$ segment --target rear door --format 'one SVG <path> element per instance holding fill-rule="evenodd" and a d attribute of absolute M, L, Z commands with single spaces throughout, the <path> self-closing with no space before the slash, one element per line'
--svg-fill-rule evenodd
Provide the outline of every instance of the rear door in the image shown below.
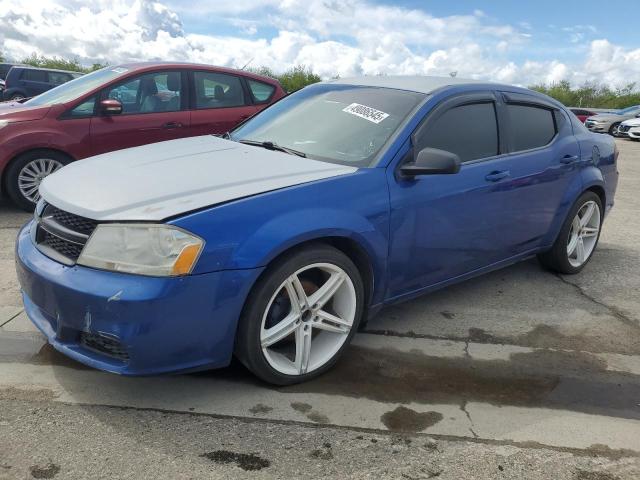
<path fill-rule="evenodd" d="M 579 182 L 579 168 L 581 164 L 580 148 L 574 135 L 570 119 L 564 111 L 533 95 L 503 92 L 501 108 L 504 112 L 504 133 L 509 154 L 509 178 L 495 186 L 512 193 L 504 209 L 509 214 L 502 216 L 499 228 L 508 231 L 511 238 L 509 252 L 514 255 L 536 248 L 549 241 L 547 236 L 566 198 L 572 182 Z"/>
<path fill-rule="evenodd" d="M 247 88 L 242 77 L 213 71 L 196 70 L 191 72 L 192 86 L 190 135 L 222 134 L 233 129 L 237 125 L 257 112 L 258 108 L 253 103 L 250 93 Z"/>
<path fill-rule="evenodd" d="M 111 98 L 119 100 L 123 106 L 123 113 L 114 115 L 101 115 L 100 111 L 91 121 L 91 136 L 93 155 L 116 150 L 188 136 L 190 121 L 186 92 L 187 73 L 179 70 L 167 70 L 135 75 L 109 87 L 101 93 L 101 99 Z"/>

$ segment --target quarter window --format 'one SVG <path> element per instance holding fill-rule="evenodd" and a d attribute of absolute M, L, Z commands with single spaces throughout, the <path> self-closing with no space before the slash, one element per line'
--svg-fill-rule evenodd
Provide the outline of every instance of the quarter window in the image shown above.
<path fill-rule="evenodd" d="M 499 153 L 498 140 L 498 130 L 495 106 L 493 102 L 486 102 L 463 105 L 450 109 L 429 124 L 424 134 L 418 140 L 418 148 L 436 148 L 457 154 L 463 162 L 494 156 Z"/>
<path fill-rule="evenodd" d="M 83 102 L 68 112 L 68 116 L 74 118 L 78 118 L 87 117 L 93 115 L 95 104 L 96 97 L 93 96 Z"/>
<path fill-rule="evenodd" d="M 249 87 L 256 102 L 267 102 L 274 92 L 276 88 L 272 85 L 257 81 L 253 80 L 248 80 Z"/>
<path fill-rule="evenodd" d="M 197 109 L 236 107 L 245 105 L 245 97 L 240 78 L 230 75 L 211 72 L 196 71 L 194 74 L 196 105 Z"/>
<path fill-rule="evenodd" d="M 556 134 L 556 127 L 552 110 L 545 108 L 526 105 L 508 104 L 507 109 L 509 116 L 510 143 L 513 151 L 519 151 L 542 147 L 550 143 Z"/>

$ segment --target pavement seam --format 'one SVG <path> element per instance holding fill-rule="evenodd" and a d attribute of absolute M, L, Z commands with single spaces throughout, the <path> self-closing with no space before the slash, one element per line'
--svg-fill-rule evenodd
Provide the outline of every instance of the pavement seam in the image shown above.
<path fill-rule="evenodd" d="M 568 280 L 560 274 L 556 272 L 555 276 L 562 282 L 574 288 L 581 296 L 598 305 L 608 310 L 612 315 L 623 323 L 627 325 L 640 330 L 640 322 L 631 318 L 625 314 L 616 307 L 609 305 L 604 302 L 597 299 L 586 292 L 583 287 Z"/>
<path fill-rule="evenodd" d="M 465 414 L 469 421 L 471 425 L 469 429 L 475 439 L 478 439 L 479 437 L 473 428 L 475 425 L 468 410 L 466 407 L 468 402 L 465 398 L 465 400 L 463 400 L 460 406 L 460 410 Z"/>
<path fill-rule="evenodd" d="M 594 445 L 586 448 L 555 446 L 532 441 L 501 440 L 476 437 L 461 436 L 423 432 L 401 432 L 365 427 L 348 426 L 326 423 L 311 423 L 300 421 L 250 417 L 201 412 L 194 412 L 148 407 L 124 406 L 104 404 L 75 403 L 55 400 L 49 402 L 73 407 L 94 408 L 103 408 L 127 411 L 143 411 L 190 416 L 203 417 L 225 420 L 235 420 L 246 423 L 255 423 L 285 425 L 293 425 L 316 429 L 334 429 L 390 436 L 405 435 L 436 439 L 445 441 L 468 442 L 488 445 L 507 446 L 513 446 L 518 448 L 542 450 L 546 449 L 584 457 L 592 457 L 597 456 L 610 459 L 631 458 L 640 458 L 640 452 L 628 449 L 613 449 Z M 29 403 L 50 403 L 47 401 L 35 401 L 23 400 Z"/>
<path fill-rule="evenodd" d="M 19 311 L 7 320 L 1 324 L 0 323 L 0 328 L 4 327 L 6 325 L 25 311 L 24 310 L 22 307 Z"/>

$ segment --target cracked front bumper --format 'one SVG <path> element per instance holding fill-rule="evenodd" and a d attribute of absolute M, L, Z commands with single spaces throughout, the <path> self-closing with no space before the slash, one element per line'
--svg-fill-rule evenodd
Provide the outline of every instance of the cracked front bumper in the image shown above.
<path fill-rule="evenodd" d="M 16 268 L 26 311 L 30 319 L 47 337 L 52 346 L 64 354 L 92 367 L 124 375 L 141 375 L 221 367 L 229 363 L 233 350 L 237 321 L 250 287 L 262 269 L 226 271 L 172 278 L 149 277 L 97 270 L 80 266 L 65 266 L 47 257 L 37 250 L 30 237 L 28 224 L 19 233 L 16 245 Z"/>

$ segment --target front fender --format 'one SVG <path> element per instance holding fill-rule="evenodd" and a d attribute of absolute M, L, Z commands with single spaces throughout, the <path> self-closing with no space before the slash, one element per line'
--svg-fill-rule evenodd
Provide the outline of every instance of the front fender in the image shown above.
<path fill-rule="evenodd" d="M 369 256 L 376 286 L 375 297 L 385 275 L 389 232 L 389 203 L 384 169 L 360 169 L 355 173 L 290 187 L 220 205 L 176 219 L 170 222 L 198 235 L 207 242 L 193 274 L 220 270 L 247 269 L 267 266 L 274 258 L 297 245 L 308 241 L 330 237 L 341 237 L 355 242 Z"/>

